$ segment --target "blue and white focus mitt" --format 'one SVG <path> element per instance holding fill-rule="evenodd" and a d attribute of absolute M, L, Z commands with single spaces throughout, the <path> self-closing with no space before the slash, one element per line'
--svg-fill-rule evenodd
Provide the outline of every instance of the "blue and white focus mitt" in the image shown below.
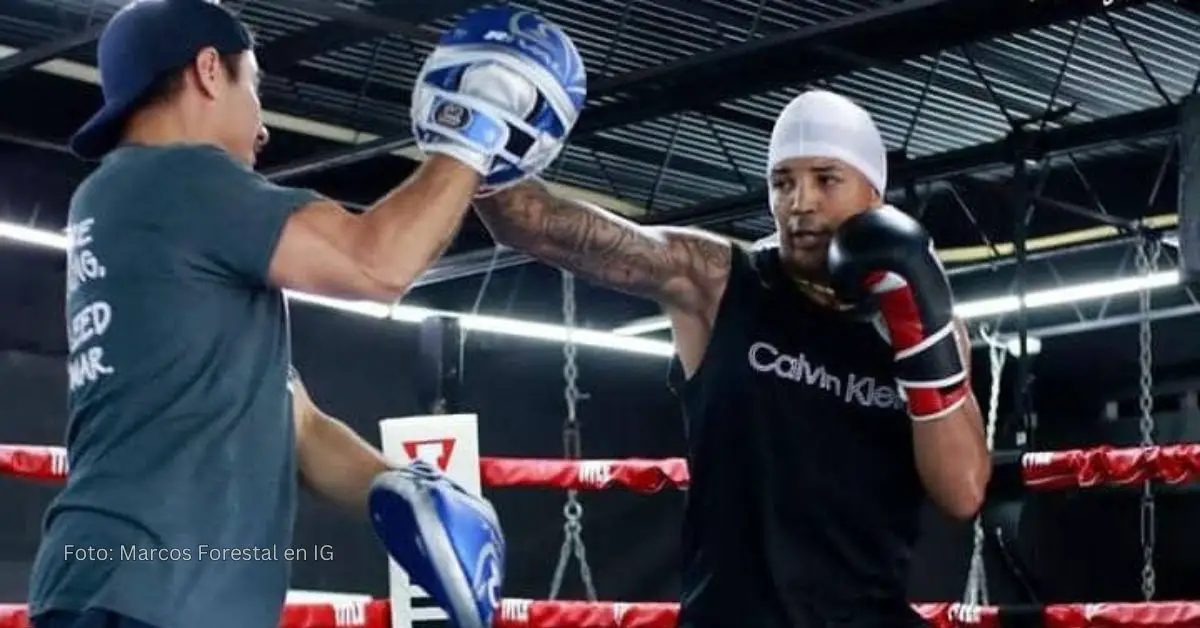
<path fill-rule="evenodd" d="M 500 601 L 505 562 L 505 541 L 495 510 L 487 500 L 470 494 L 428 463 L 418 459 L 406 467 L 383 473 L 376 477 L 370 489 L 369 508 L 374 529 L 392 558 L 409 576 L 412 582 L 425 590 L 448 615 L 452 626 L 459 628 L 490 628 Z"/>
<path fill-rule="evenodd" d="M 448 30 L 425 62 L 414 85 L 411 118 L 417 144 L 425 153 L 440 153 L 454 158 L 475 169 L 484 179 L 478 194 L 487 195 L 542 172 L 560 153 L 586 101 L 586 70 L 576 47 L 563 30 L 535 14 L 504 6 L 471 11 Z"/>

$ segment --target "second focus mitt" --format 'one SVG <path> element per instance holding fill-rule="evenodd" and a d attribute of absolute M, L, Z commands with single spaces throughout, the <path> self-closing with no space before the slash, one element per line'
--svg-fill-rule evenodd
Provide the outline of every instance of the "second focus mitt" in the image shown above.
<path fill-rule="evenodd" d="M 391 556 L 415 584 L 423 588 L 448 615 L 452 626 L 459 628 L 490 628 L 499 603 L 504 572 L 505 542 L 496 512 L 487 500 L 470 494 L 428 463 L 418 459 L 406 467 L 382 473 L 373 481 L 369 496 L 370 517 L 375 531 Z"/>

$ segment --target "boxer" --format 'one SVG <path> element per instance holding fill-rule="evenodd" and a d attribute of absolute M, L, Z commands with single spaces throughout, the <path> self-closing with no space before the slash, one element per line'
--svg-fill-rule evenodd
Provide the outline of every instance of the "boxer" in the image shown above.
<path fill-rule="evenodd" d="M 258 92 L 259 74 L 251 32 L 231 13 L 212 0 L 138 0 L 122 8 L 105 26 L 97 47 L 104 105 L 70 140 L 75 154 L 100 163 L 73 194 L 69 214 L 69 266 L 66 302 L 70 377 L 66 442 L 70 467 L 69 481 L 45 514 L 42 539 L 31 573 L 29 611 L 37 628 L 189 628 L 277 626 L 290 579 L 286 560 L 221 560 L 222 555 L 290 548 L 299 479 L 325 498 L 372 517 L 386 544 L 445 542 L 460 559 L 488 549 L 494 555 L 487 583 L 502 576 L 503 544 L 469 545 L 454 531 L 493 524 L 481 501 L 436 480 L 436 472 L 393 469 L 378 451 L 313 404 L 298 376 L 289 376 L 291 357 L 286 289 L 334 297 L 390 302 L 400 298 L 452 239 L 473 197 L 502 189 L 538 172 L 559 153 L 587 92 L 582 64 L 569 38 L 536 16 L 501 8 L 467 15 L 448 32 L 427 62 L 413 91 L 413 132 L 430 157 L 405 181 L 360 215 L 310 190 L 276 186 L 252 169 L 267 139 Z M 398 557 L 462 626 L 490 622 L 490 609 L 464 606 L 462 581 L 447 557 Z"/>
<path fill-rule="evenodd" d="M 869 114 L 847 98 L 825 91 L 810 91 L 789 102 L 774 125 L 768 155 L 769 200 L 778 238 L 749 248 L 693 228 L 640 226 L 606 211 L 552 195 L 544 185 L 530 179 L 474 205 L 496 240 L 608 288 L 658 301 L 670 319 L 676 351 L 670 383 L 681 401 L 686 421 L 691 482 L 684 520 L 681 626 L 689 628 L 859 626 L 907 626 L 921 623 L 905 599 L 906 574 L 917 533 L 919 505 L 927 497 L 958 520 L 973 517 L 981 503 L 991 471 L 978 405 L 969 387 L 968 343 L 952 313 L 953 295 L 928 235 L 917 221 L 882 203 L 887 182 L 885 146 Z"/>

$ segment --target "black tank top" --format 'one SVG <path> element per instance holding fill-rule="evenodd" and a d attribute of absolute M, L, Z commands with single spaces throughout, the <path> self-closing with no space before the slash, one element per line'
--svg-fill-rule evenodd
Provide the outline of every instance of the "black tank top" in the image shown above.
<path fill-rule="evenodd" d="M 892 351 L 871 324 L 819 306 L 799 292 L 780 269 L 777 248 L 747 252 L 735 247 L 731 273 L 701 367 L 687 382 L 677 361 L 672 365 L 672 384 L 684 404 L 691 480 L 684 519 L 681 628 L 806 628 L 822 626 L 899 626 L 922 625 L 904 598 L 909 559 L 917 534 L 920 507 L 924 496 L 914 464 L 910 422 L 891 373 Z"/>

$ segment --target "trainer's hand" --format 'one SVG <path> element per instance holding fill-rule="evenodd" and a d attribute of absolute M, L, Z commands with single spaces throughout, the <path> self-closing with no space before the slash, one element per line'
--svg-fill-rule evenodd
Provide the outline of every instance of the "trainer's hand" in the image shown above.
<path fill-rule="evenodd" d="M 572 41 L 561 29 L 534 14 L 505 6 L 471 11 L 446 32 L 424 64 L 414 87 L 411 115 L 414 136 L 422 151 L 449 155 L 476 170 L 485 178 L 479 194 L 490 194 L 541 172 L 558 156 L 586 100 L 586 72 L 581 58 Z"/>
<path fill-rule="evenodd" d="M 403 468 L 380 474 L 372 484 L 369 500 L 370 517 L 376 532 L 391 556 L 418 586 L 422 587 L 449 616 L 451 625 L 460 628 L 490 628 L 500 599 L 505 565 L 505 540 L 495 511 L 488 501 L 470 494 L 429 464 L 419 460 Z"/>
<path fill-rule="evenodd" d="M 957 343 L 952 294 L 948 279 L 934 251 L 931 238 L 918 222 L 890 205 L 849 218 L 834 234 L 829 251 L 829 269 L 838 297 L 852 301 L 875 300 L 889 340 L 896 354 L 896 370 L 898 383 L 906 398 L 910 415 L 915 420 L 931 420 L 945 416 L 965 402 L 969 389 L 966 369 Z"/>

